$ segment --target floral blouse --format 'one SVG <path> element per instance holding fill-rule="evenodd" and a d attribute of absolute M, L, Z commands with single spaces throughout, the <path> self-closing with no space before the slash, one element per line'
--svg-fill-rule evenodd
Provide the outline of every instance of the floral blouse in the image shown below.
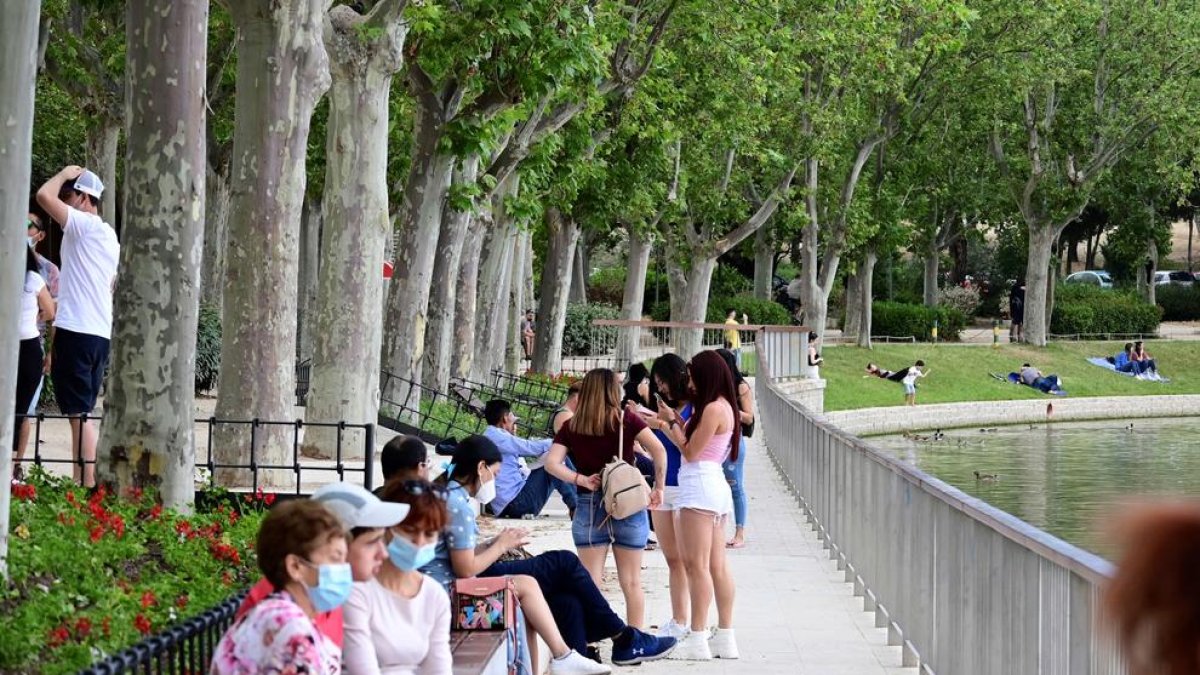
<path fill-rule="evenodd" d="M 227 631 L 218 644 L 210 670 L 211 675 L 335 675 L 341 672 L 341 653 L 336 644 L 318 630 L 313 622 L 285 591 L 271 595 L 262 601 Z"/>

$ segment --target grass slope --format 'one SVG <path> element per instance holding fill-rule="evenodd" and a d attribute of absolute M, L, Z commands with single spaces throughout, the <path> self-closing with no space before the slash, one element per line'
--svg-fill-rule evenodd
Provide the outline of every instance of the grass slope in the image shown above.
<path fill-rule="evenodd" d="M 1114 355 L 1125 344 L 1116 342 L 1062 342 L 1041 349 L 1024 345 L 1005 345 L 995 348 L 989 345 L 925 344 L 881 345 L 869 350 L 846 346 L 827 346 L 822 352 L 825 361 L 820 374 L 828 382 L 825 394 L 825 410 L 833 411 L 903 404 L 903 387 L 899 384 L 875 378 L 863 378 L 866 363 L 873 362 L 886 369 L 897 370 L 919 359 L 924 360 L 931 375 L 919 381 L 917 404 L 1024 399 L 1056 399 L 1027 387 L 1000 382 L 990 377 L 989 372 L 1006 374 L 1027 361 L 1044 372 L 1061 376 L 1070 397 L 1097 396 L 1129 396 L 1200 393 L 1200 375 L 1195 372 L 1200 360 L 1200 341 L 1152 342 L 1146 346 L 1158 364 L 1161 373 L 1172 380 L 1168 383 L 1149 382 L 1113 373 L 1088 363 L 1085 357 Z"/>

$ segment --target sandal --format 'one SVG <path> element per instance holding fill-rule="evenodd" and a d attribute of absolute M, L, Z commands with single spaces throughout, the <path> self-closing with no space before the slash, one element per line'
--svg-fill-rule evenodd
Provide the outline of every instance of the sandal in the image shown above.
<path fill-rule="evenodd" d="M 741 549 L 746 546 L 745 541 L 740 541 L 730 540 L 726 545 L 727 548 L 732 549 Z"/>
<path fill-rule="evenodd" d="M 651 551 L 657 550 L 658 546 L 658 541 L 651 539 L 649 539 L 646 545 L 644 550 Z"/>

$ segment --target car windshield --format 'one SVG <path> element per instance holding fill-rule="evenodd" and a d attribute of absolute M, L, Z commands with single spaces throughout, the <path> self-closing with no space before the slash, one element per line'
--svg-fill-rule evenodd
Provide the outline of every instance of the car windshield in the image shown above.
<path fill-rule="evenodd" d="M 1103 281 L 1107 282 L 1111 281 L 1111 276 L 1107 272 L 1099 271 L 1094 273 Z"/>

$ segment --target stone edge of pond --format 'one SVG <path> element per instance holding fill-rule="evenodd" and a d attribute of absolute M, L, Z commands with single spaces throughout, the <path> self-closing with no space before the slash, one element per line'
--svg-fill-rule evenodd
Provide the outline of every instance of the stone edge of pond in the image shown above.
<path fill-rule="evenodd" d="M 853 435 L 865 437 L 910 431 L 1035 423 L 1074 421 L 1120 418 L 1125 419 L 1200 416 L 1200 394 L 1194 395 L 1168 395 L 1067 398 L 953 403 L 869 408 L 823 413 L 823 419 Z"/>

